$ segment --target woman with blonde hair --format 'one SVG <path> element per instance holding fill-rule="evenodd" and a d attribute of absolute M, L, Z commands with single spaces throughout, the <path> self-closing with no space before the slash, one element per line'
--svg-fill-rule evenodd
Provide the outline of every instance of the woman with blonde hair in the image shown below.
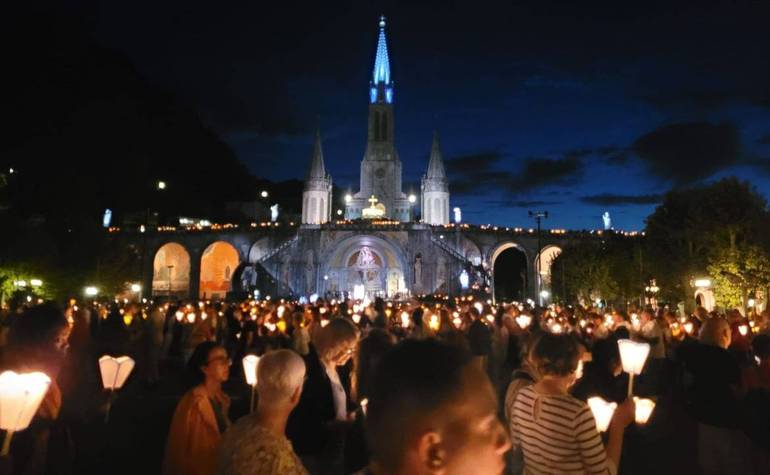
<path fill-rule="evenodd" d="M 353 323 L 345 319 L 335 317 L 324 327 L 319 326 L 313 334 L 309 352 L 305 359 L 307 370 L 307 376 L 299 404 L 290 417 L 287 428 L 287 434 L 300 458 L 311 473 L 330 474 L 341 473 L 343 462 L 342 458 L 345 434 L 352 416 L 348 411 L 349 395 L 350 391 L 347 364 L 355 353 L 360 332 Z"/>

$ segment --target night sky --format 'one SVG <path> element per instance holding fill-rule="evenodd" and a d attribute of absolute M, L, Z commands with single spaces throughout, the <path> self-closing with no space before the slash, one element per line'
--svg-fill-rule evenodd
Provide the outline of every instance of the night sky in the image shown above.
<path fill-rule="evenodd" d="M 530 2 L 357 2 L 254 2 L 106 1 L 90 6 L 94 38 L 102 45 L 125 53 L 144 77 L 177 95 L 226 141 L 255 175 L 275 180 L 304 177 L 309 162 L 314 130 L 320 122 L 327 168 L 341 189 L 357 189 L 359 164 L 364 152 L 368 85 L 374 60 L 379 14 L 387 16 L 387 36 L 395 89 L 396 142 L 404 168 L 405 191 L 415 190 L 426 165 L 434 128 L 439 131 L 450 178 L 451 204 L 462 208 L 466 223 L 530 226 L 527 210 L 549 210 L 548 228 L 600 228 L 602 212 L 609 210 L 616 228 L 640 229 L 666 190 L 732 175 L 749 180 L 767 196 L 770 186 L 770 2 L 668 2 L 554 2 L 541 0 Z"/>

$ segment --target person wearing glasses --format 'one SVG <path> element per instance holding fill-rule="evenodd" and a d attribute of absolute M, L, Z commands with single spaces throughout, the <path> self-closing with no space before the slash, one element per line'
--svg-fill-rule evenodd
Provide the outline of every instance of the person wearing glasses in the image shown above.
<path fill-rule="evenodd" d="M 345 436 L 354 417 L 349 411 L 349 371 L 344 371 L 342 367 L 348 364 L 356 349 L 359 335 L 358 329 L 352 322 L 341 318 L 331 320 L 326 326 L 320 327 L 313 333 L 309 352 L 305 359 L 307 370 L 307 380 L 304 385 L 300 402 L 289 418 L 287 433 L 303 463 L 311 474 L 340 474 L 343 469 L 343 456 Z"/>
<path fill-rule="evenodd" d="M 163 468 L 163 475 L 214 475 L 216 468 L 216 457 L 222 435 L 230 424 L 228 417 L 230 398 L 222 391 L 222 383 L 228 380 L 231 361 L 223 347 L 213 342 L 206 341 L 196 346 L 188 362 L 188 370 L 191 374 L 194 385 L 182 398 L 176 408 L 168 435 Z"/>

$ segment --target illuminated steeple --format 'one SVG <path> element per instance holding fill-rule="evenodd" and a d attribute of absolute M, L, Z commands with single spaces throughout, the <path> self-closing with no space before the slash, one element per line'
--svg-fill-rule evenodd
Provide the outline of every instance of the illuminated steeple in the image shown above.
<path fill-rule="evenodd" d="M 421 187 L 422 197 L 421 201 L 422 221 L 427 224 L 434 225 L 444 225 L 449 223 L 449 201 L 450 197 L 447 177 L 444 166 L 439 141 L 438 132 L 434 132 L 434 135 L 427 172 L 422 178 Z"/>
<path fill-rule="evenodd" d="M 302 209 L 302 224 L 319 225 L 327 222 L 331 220 L 332 196 L 332 177 L 326 173 L 324 164 L 321 140 L 320 129 L 316 132 L 315 142 L 309 170 L 304 186 Z"/>
<path fill-rule="evenodd" d="M 311 165 L 308 174 L 308 179 L 311 180 L 326 179 L 327 175 L 325 169 L 321 140 L 320 129 L 316 133 L 316 137 L 311 161 Z"/>
<path fill-rule="evenodd" d="M 381 16 L 379 23 L 379 35 L 375 61 L 372 81 L 370 84 L 370 103 L 383 103 L 391 104 L 393 100 L 393 85 L 391 78 L 388 52 L 385 33 L 385 28 L 386 24 L 384 16 Z"/>
<path fill-rule="evenodd" d="M 447 178 L 440 148 L 438 131 L 434 131 L 434 137 L 427 171 L 426 178 L 432 180 L 441 180 L 446 181 Z"/>

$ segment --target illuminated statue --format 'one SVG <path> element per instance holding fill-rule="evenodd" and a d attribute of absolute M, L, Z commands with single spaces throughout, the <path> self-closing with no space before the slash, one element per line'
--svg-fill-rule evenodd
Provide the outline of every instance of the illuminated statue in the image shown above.
<path fill-rule="evenodd" d="M 611 229 L 611 220 L 610 213 L 608 212 L 604 212 L 602 216 L 605 231 Z"/>
<path fill-rule="evenodd" d="M 414 278 L 416 288 L 421 288 L 422 277 L 421 272 L 422 268 L 421 259 L 421 255 L 417 253 L 413 267 L 414 273 Z"/>

